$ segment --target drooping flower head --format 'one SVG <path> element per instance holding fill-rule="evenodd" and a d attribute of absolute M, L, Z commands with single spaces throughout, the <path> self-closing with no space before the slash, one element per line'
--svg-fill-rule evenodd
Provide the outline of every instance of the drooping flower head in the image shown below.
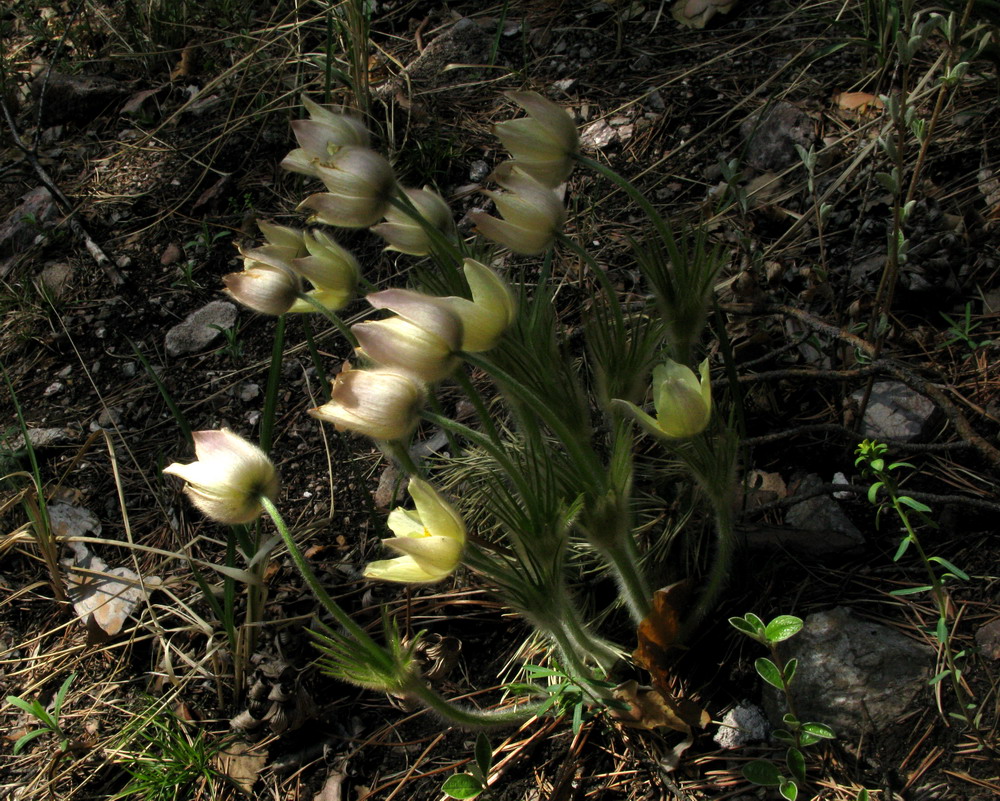
<path fill-rule="evenodd" d="M 415 256 L 428 255 L 432 250 L 431 237 L 422 225 L 400 209 L 390 205 L 386 212 L 386 221 L 372 227 L 372 231 L 385 239 L 388 243 L 387 250 L 392 250 Z M 421 189 L 405 189 L 404 193 L 422 217 L 432 226 L 446 235 L 451 234 L 455 227 L 451 211 L 444 199 L 428 187 Z"/>
<path fill-rule="evenodd" d="M 630 402 L 617 399 L 614 403 L 632 414 L 641 425 L 650 433 L 671 439 L 680 439 L 692 437 L 702 432 L 710 422 L 712 406 L 710 378 L 708 360 L 703 361 L 699 368 L 700 380 L 690 368 L 668 359 L 665 363 L 654 368 L 652 378 L 653 400 L 656 415 L 655 419 Z"/>
<path fill-rule="evenodd" d="M 383 544 L 404 555 L 396 558 L 372 562 L 365 567 L 364 575 L 369 578 L 408 583 L 426 583 L 438 581 L 448 576 L 458 567 L 466 538 L 465 524 L 459 514 L 427 482 L 414 478 L 409 482 L 408 491 L 414 502 L 416 509 L 410 510 L 399 507 L 390 512 L 387 523 L 390 529 L 396 536 L 391 539 L 383 540 Z"/>
<path fill-rule="evenodd" d="M 346 430 L 382 441 L 401 439 L 411 434 L 418 422 L 418 415 L 425 398 L 425 392 L 421 384 L 406 375 L 387 369 L 354 370 L 347 364 L 333 382 L 330 401 L 308 412 L 314 417 L 333 424 L 340 431 Z"/>
<path fill-rule="evenodd" d="M 458 297 L 445 297 L 440 300 L 460 318 L 462 325 L 462 335 L 461 350 L 471 353 L 487 351 L 495 347 L 501 336 L 513 321 L 516 313 L 516 306 L 511 288 L 492 269 L 470 258 L 465 258 L 463 270 L 471 290 L 472 300 Z"/>
<path fill-rule="evenodd" d="M 185 491 L 194 505 L 210 519 L 226 524 L 238 524 L 249 523 L 258 517 L 262 510 L 260 499 L 266 497 L 273 502 L 278 495 L 279 481 L 273 464 L 261 449 L 227 429 L 193 432 L 196 461 L 186 465 L 174 463 L 164 469 L 164 473 L 175 475 L 187 482 Z"/>
<path fill-rule="evenodd" d="M 304 233 L 304 243 L 309 255 L 291 260 L 290 266 L 297 274 L 307 279 L 315 288 L 307 293 L 331 310 L 340 310 L 354 297 L 360 274 L 360 267 L 355 257 L 335 241 L 332 237 L 320 230 Z M 315 312 L 315 308 L 305 300 L 299 299 L 289 308 L 290 312 Z"/>
<path fill-rule="evenodd" d="M 291 265 L 291 261 L 305 253 L 304 235 L 300 230 L 259 220 L 258 225 L 266 240 L 266 245 L 251 249 L 239 248 L 244 261 L 244 269 L 240 272 L 228 274 L 222 278 L 226 286 L 225 292 L 242 304 L 258 312 L 277 316 L 289 311 L 295 302 L 302 285 Z"/>
<path fill-rule="evenodd" d="M 380 365 L 410 376 L 418 381 L 432 383 L 449 375 L 457 365 L 462 339 L 462 324 L 458 315 L 439 298 L 404 289 L 389 289 L 366 296 L 372 307 L 394 311 L 396 316 L 381 320 L 364 322 L 351 327 L 359 343 L 359 353 Z"/>
<path fill-rule="evenodd" d="M 573 169 L 573 157 L 579 148 L 579 135 L 574 121 L 562 107 L 546 99 L 536 92 L 506 92 L 506 96 L 521 107 L 528 113 L 528 117 L 499 123 L 494 126 L 494 132 L 513 157 L 513 164 L 547 187 L 555 187 L 565 181 Z"/>
<path fill-rule="evenodd" d="M 526 173 L 516 168 L 500 171 L 497 181 L 507 191 L 502 193 L 489 191 L 485 192 L 494 202 L 503 219 L 498 219 L 478 210 L 469 214 L 477 229 L 482 235 L 523 255 L 538 255 L 548 250 L 565 220 L 565 210 L 561 200 L 554 190 L 542 184 Z"/>
<path fill-rule="evenodd" d="M 299 147 L 288 154 L 280 165 L 285 169 L 294 172 L 314 176 L 316 165 L 327 164 L 340 148 L 346 146 L 369 147 L 369 133 L 364 124 L 356 118 L 345 113 L 332 111 L 321 106 L 303 95 L 302 102 L 309 114 L 309 119 L 292 121 L 291 126 Z"/>
<path fill-rule="evenodd" d="M 314 211 L 316 220 L 333 226 L 351 228 L 363 228 L 375 225 L 386 213 L 396 185 L 392 168 L 386 159 L 378 153 L 365 147 L 343 146 L 335 153 L 326 164 L 316 164 L 313 174 L 323 182 L 328 191 L 311 195 L 300 203 L 299 209 L 305 208 Z"/>

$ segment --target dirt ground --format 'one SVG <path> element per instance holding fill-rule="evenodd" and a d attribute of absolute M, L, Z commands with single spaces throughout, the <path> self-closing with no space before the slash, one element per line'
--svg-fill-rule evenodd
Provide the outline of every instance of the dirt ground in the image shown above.
<path fill-rule="evenodd" d="M 966 652 L 965 679 L 981 714 L 979 743 L 947 714 L 954 700 L 945 682 L 923 689 L 909 713 L 882 731 L 837 740 L 810 755 L 808 798 L 853 799 L 866 787 L 872 799 L 982 799 L 999 794 L 997 646 L 975 635 L 997 617 L 997 493 L 1000 363 L 1000 122 L 995 44 L 971 56 L 972 42 L 998 29 L 994 6 L 971 4 L 966 27 L 976 33 L 953 48 L 935 32 L 904 65 L 894 38 L 894 3 L 742 2 L 699 29 L 677 24 L 667 2 L 373 3 L 362 81 L 344 45 L 342 8 L 294 4 L 113 4 L 20 0 L 0 13 L 4 104 L 0 158 L 0 354 L 4 371 L 0 571 L 0 682 L 5 694 L 50 701 L 64 679 L 75 673 L 63 718 L 67 750 L 48 734 L 11 753 L 33 722 L 9 702 L 0 709 L 6 742 L 0 749 L 0 799 L 99 799 L 129 788 L 124 727 L 161 708 L 175 746 L 152 749 L 165 764 L 207 762 L 202 774 L 181 773 L 140 798 L 437 799 L 444 779 L 470 762 L 477 738 L 375 692 L 355 690 L 316 671 L 305 633 L 315 603 L 280 547 L 264 573 L 269 591 L 254 664 L 293 664 L 308 710 L 298 726 L 233 744 L 229 724 L 245 707 L 225 636 L 188 560 L 225 561 L 226 532 L 197 515 L 161 468 L 192 456 L 178 418 L 195 430 L 226 428 L 258 436 L 277 322 L 240 306 L 233 329 L 192 353 L 169 354 L 166 332 L 221 295 L 221 276 L 243 268 L 235 245 L 259 242 L 257 219 L 302 226 L 303 179 L 277 166 L 294 144 L 288 122 L 301 118 L 300 92 L 354 106 L 367 82 L 371 127 L 403 185 L 436 184 L 469 236 L 468 210 L 488 207 L 480 191 L 504 156 L 490 126 L 518 113 L 503 91 L 536 89 L 570 110 L 580 128 L 584 153 L 628 176 L 677 228 L 702 227 L 725 255 L 711 332 L 725 335 L 738 373 L 715 372 L 718 407 L 741 410 L 741 474 L 770 484 L 738 522 L 745 542 L 718 610 L 675 659 L 672 688 L 720 719 L 736 702 L 761 700 L 755 649 L 725 623 L 729 615 L 807 614 L 841 605 L 923 641 L 937 613 L 923 596 L 889 596 L 891 590 L 924 582 L 917 560 L 894 561 L 899 527 L 877 523 L 863 492 L 839 503 L 864 540 L 860 547 L 820 554 L 785 516 L 797 483 L 815 473 L 828 494 L 837 471 L 859 484 L 854 462 L 862 394 L 871 378 L 900 380 L 933 406 L 919 438 L 892 451 L 916 465 L 906 489 L 933 508 L 932 550 L 970 575 L 950 592 L 953 644 Z M 469 573 L 411 592 L 364 581 L 360 570 L 380 553 L 388 485 L 381 453 L 367 440 L 338 434 L 307 416 L 324 392 L 309 346 L 333 375 L 351 352 L 337 331 L 301 314 L 287 319 L 271 453 L 283 479 L 281 506 L 315 569 L 347 608 L 377 628 L 379 604 L 462 647 L 446 693 L 495 704 L 518 656 L 532 652 L 527 630 Z M 782 753 L 767 744 L 723 751 L 701 730 L 674 772 L 662 767 L 678 733 L 629 729 L 599 714 L 579 727 L 550 717 L 489 735 L 496 774 L 486 797 L 501 799 L 705 799 L 778 797 L 747 782 L 739 770 L 750 759 Z M 35 458 L 46 501 L 89 511 L 66 530 L 130 546 L 91 545 L 104 563 L 159 580 L 117 633 L 81 623 L 70 604 L 55 597 L 29 522 L 38 508 L 31 459 Z M 637 285 L 627 240 L 642 233 L 642 216 L 602 178 L 577 170 L 567 184 L 568 234 L 585 243 L 625 292 Z M 877 138 L 897 135 L 881 99 L 904 90 L 927 131 L 924 143 L 910 134 L 899 165 L 912 207 L 905 229 L 910 249 L 887 298 L 883 285 L 895 201 L 878 174 L 893 168 Z M 364 231 L 338 234 L 376 287 L 398 279 L 412 262 Z M 559 252 L 553 262 L 563 320 L 577 319 L 588 294 L 572 254 Z M 51 429 L 49 442 L 25 449 L 15 401 L 28 429 Z M 962 56 L 968 72 L 940 91 L 937 78 Z M 699 570 L 695 551 L 666 578 Z M 795 145 L 817 153 L 811 178 Z M 45 180 L 63 197 L 31 197 Z M 964 9 L 917 4 L 924 16 Z M 367 314 L 360 300 L 344 311 L 349 321 Z M 870 325 L 884 303 L 884 325 Z"/>

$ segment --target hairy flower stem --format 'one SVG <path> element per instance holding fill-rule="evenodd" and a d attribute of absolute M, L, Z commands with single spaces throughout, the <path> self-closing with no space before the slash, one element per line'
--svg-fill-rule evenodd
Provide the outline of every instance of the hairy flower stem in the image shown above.
<path fill-rule="evenodd" d="M 306 293 L 299 293 L 298 298 L 310 304 L 320 313 L 333 323 L 336 328 L 345 338 L 352 348 L 356 348 L 358 344 L 357 339 L 344 322 L 339 317 L 337 314 L 310 295 Z"/>
<path fill-rule="evenodd" d="M 709 498 L 715 514 L 716 546 L 707 580 L 693 608 L 685 619 L 681 639 L 689 635 L 713 608 L 726 584 L 731 566 L 734 544 L 733 518 L 731 504 L 728 494 L 718 497 L 710 493 Z"/>
<path fill-rule="evenodd" d="M 627 534 L 614 543 L 606 544 L 594 544 L 613 570 L 624 601 L 634 621 L 638 624 L 650 614 L 652 593 L 639 568 L 639 563 L 633 543 L 629 543 Z"/>
<path fill-rule="evenodd" d="M 312 570 L 295 541 L 277 508 L 269 498 L 262 496 L 258 499 L 274 523 L 298 571 L 324 609 L 334 618 L 339 625 L 367 651 L 382 654 L 387 666 L 392 667 L 392 662 L 382 649 L 342 608 L 325 590 Z"/>
<path fill-rule="evenodd" d="M 466 729 L 477 729 L 498 728 L 519 725 L 538 715 L 541 709 L 541 703 L 526 705 L 510 710 L 494 710 L 488 711 L 480 710 L 446 700 L 417 677 L 413 677 L 402 689 L 402 693 L 408 697 L 418 701 L 446 721 Z"/>

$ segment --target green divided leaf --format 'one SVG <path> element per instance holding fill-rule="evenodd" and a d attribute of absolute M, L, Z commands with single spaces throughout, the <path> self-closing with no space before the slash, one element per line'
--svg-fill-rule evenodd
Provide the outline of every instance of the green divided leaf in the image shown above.
<path fill-rule="evenodd" d="M 767 624 L 765 632 L 768 642 L 772 644 L 786 640 L 798 633 L 803 628 L 803 622 L 800 618 L 790 615 L 782 615 L 776 617 Z"/>
<path fill-rule="evenodd" d="M 461 800 L 474 798 L 483 792 L 484 788 L 481 782 L 475 777 L 467 773 L 459 773 L 451 776 L 444 782 L 441 789 L 447 796 Z"/>
<path fill-rule="evenodd" d="M 747 780 L 754 784 L 764 786 L 779 786 L 783 779 L 777 767 L 771 762 L 764 760 L 754 760 L 743 766 L 742 773 Z"/>

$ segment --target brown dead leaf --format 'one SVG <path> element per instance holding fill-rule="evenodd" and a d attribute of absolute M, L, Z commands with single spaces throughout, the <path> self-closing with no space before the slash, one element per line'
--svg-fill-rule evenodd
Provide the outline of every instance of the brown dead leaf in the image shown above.
<path fill-rule="evenodd" d="M 876 110 L 881 111 L 884 107 L 884 103 L 878 96 L 865 92 L 845 92 L 833 94 L 833 101 L 841 110 L 845 111 L 854 112 L 862 115 L 871 110 Z"/>
<path fill-rule="evenodd" d="M 342 786 L 344 779 L 344 775 L 339 772 L 334 772 L 328 776 L 321 790 L 313 796 L 313 801 L 341 801 L 342 795 Z"/>
<path fill-rule="evenodd" d="M 683 613 L 687 606 L 692 592 L 692 584 L 690 580 L 685 580 L 660 589 L 654 593 L 651 612 L 639 625 L 637 631 L 638 645 L 633 655 L 635 662 L 650 672 L 653 685 L 667 693 L 669 681 L 667 659 L 668 652 L 675 647 L 680 631 Z"/>
<path fill-rule="evenodd" d="M 672 698 L 669 694 L 651 687 L 640 685 L 633 679 L 617 686 L 613 692 L 614 698 L 629 705 L 629 711 L 617 711 L 615 716 L 627 725 L 650 730 L 663 727 L 684 733 L 690 733 L 692 727 L 705 727 L 711 719 L 707 712 L 689 700 Z"/>
<path fill-rule="evenodd" d="M 248 795 L 252 794 L 252 789 L 260 772 L 266 764 L 268 755 L 266 750 L 260 751 L 254 750 L 256 746 L 243 742 L 236 742 L 217 754 L 215 761 L 218 769 L 232 780 Z"/>
<path fill-rule="evenodd" d="M 759 470 L 754 470 L 747 474 L 745 485 L 744 504 L 746 509 L 752 509 L 788 497 L 788 489 L 784 480 L 778 472 L 767 472 Z"/>

